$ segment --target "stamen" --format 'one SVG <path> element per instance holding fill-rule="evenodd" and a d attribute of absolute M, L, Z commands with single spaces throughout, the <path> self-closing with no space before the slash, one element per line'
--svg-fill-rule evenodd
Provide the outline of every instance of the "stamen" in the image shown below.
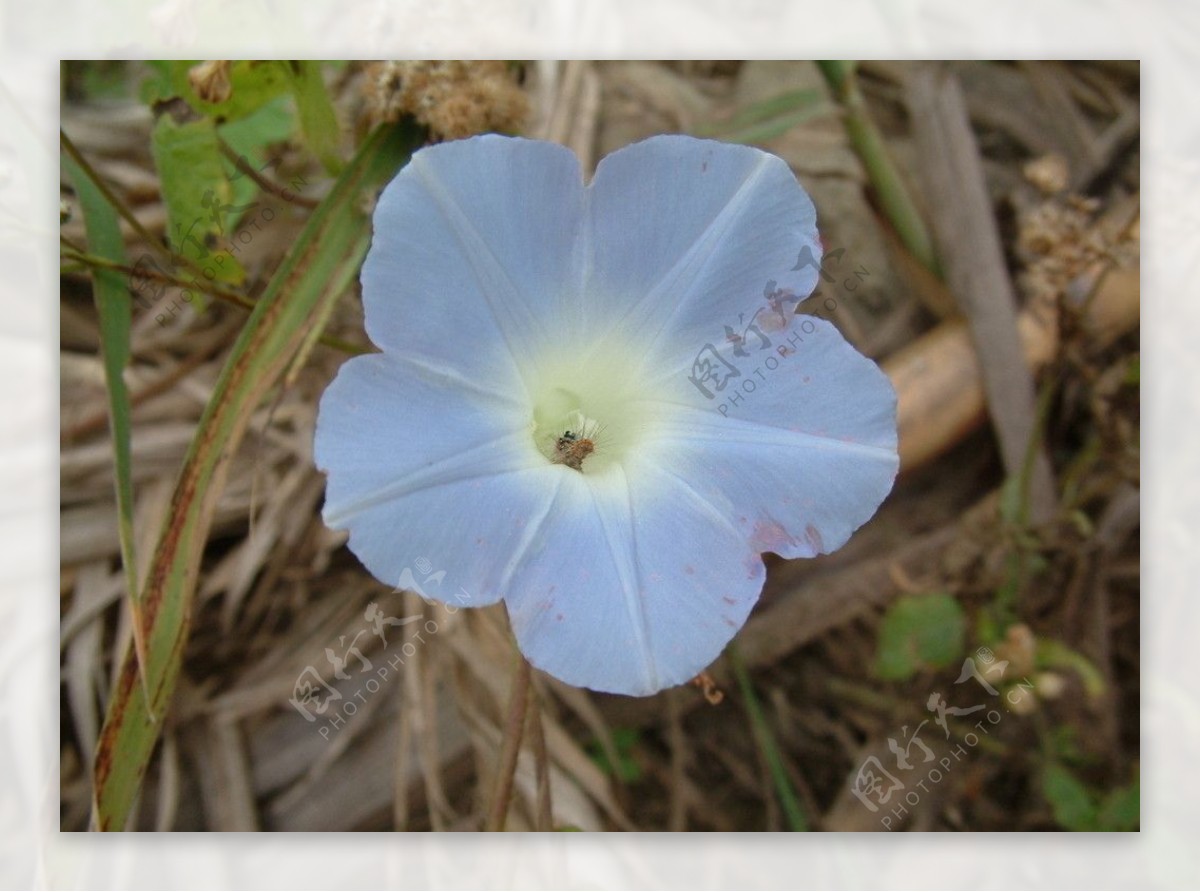
<path fill-rule="evenodd" d="M 576 435 L 573 431 L 569 430 L 556 440 L 554 462 L 559 463 L 578 471 L 582 471 L 582 462 L 595 451 L 595 443 L 590 437 Z"/>

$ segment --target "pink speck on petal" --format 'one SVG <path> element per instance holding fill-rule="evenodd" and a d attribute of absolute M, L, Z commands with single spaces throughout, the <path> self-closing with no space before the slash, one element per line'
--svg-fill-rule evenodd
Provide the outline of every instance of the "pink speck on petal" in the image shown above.
<path fill-rule="evenodd" d="M 690 575 L 695 575 L 695 569 L 690 565 L 685 565 L 683 569 L 684 569 L 685 574 Z"/>
<path fill-rule="evenodd" d="M 751 540 L 751 545 L 756 551 L 763 552 L 769 551 L 779 553 L 788 546 L 795 544 L 795 540 L 778 521 L 768 517 L 760 520 L 756 523 Z"/>
<path fill-rule="evenodd" d="M 728 604 L 733 605 L 737 604 L 736 600 L 727 596 L 722 596 L 722 600 Z"/>
<path fill-rule="evenodd" d="M 781 313 L 770 313 L 763 315 L 759 315 L 760 323 L 759 327 L 765 332 L 779 332 L 787 329 L 790 321 L 789 317 Z"/>
<path fill-rule="evenodd" d="M 760 555 L 758 552 L 753 552 L 744 560 L 744 567 L 746 571 L 748 579 L 755 579 L 764 571 L 764 565 Z"/>

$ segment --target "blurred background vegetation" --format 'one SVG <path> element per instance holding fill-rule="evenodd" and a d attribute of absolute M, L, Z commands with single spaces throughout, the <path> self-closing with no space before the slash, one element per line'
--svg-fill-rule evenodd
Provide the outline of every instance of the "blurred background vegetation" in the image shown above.
<path fill-rule="evenodd" d="M 1139 825 L 1139 138 L 1139 65 L 1135 62 L 804 63 L 800 62 L 107 62 L 63 63 L 61 282 L 61 828 L 175 830 L 596 829 L 693 830 L 1131 830 Z M 310 456 L 317 399 L 345 357 L 368 349 L 356 284 L 375 194 L 420 144 L 492 130 L 555 140 L 572 147 L 589 171 L 605 153 L 655 133 L 679 132 L 758 145 L 783 157 L 815 199 L 826 255 L 819 292 L 801 310 L 828 318 L 890 374 L 900 397 L 902 476 L 882 511 L 838 553 L 807 562 L 768 558 L 768 582 L 759 606 L 726 654 L 696 684 L 640 700 L 592 694 L 534 673 L 525 730 L 513 705 L 514 653 L 501 607 L 450 613 L 374 581 L 319 518 L 324 483 Z M 370 689 L 365 664 L 394 670 Z M 418 615 L 424 622 L 392 627 L 382 620 Z"/>

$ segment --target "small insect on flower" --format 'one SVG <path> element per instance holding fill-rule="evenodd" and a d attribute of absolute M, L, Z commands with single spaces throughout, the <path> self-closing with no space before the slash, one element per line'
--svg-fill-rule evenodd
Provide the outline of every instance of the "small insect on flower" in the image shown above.
<path fill-rule="evenodd" d="M 583 420 L 577 428 L 578 433 L 573 429 L 564 431 L 563 436 L 554 438 L 554 449 L 550 460 L 556 465 L 564 465 L 577 471 L 583 472 L 583 460 L 599 449 L 600 434 L 604 432 L 604 426 L 593 421 Z"/>
<path fill-rule="evenodd" d="M 568 429 L 562 436 L 557 438 L 555 445 L 555 453 L 553 461 L 578 471 L 582 471 L 582 462 L 595 451 L 595 444 L 592 438 L 578 435 Z"/>

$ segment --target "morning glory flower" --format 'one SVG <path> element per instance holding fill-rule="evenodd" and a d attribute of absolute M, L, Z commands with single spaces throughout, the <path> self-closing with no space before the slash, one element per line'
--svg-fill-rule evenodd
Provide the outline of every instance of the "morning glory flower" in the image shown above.
<path fill-rule="evenodd" d="M 517 643 L 532 665 L 574 686 L 641 696 L 688 681 L 709 666 L 743 624 L 763 589 L 765 551 L 795 559 L 834 551 L 877 510 L 897 474 L 895 395 L 886 377 L 827 322 L 793 312 L 816 285 L 821 253 L 813 204 L 782 160 L 761 150 L 680 136 L 654 137 L 606 156 L 587 185 L 575 155 L 559 144 L 487 135 L 423 148 L 385 189 L 374 213 L 374 239 L 361 274 L 367 334 L 382 352 L 347 360 L 321 400 L 315 443 L 316 464 L 329 475 L 323 517 L 330 527 L 349 530 L 349 547 L 378 579 L 398 586 L 418 561 L 446 570 L 445 586 L 427 596 L 477 606 L 505 601 Z"/>

